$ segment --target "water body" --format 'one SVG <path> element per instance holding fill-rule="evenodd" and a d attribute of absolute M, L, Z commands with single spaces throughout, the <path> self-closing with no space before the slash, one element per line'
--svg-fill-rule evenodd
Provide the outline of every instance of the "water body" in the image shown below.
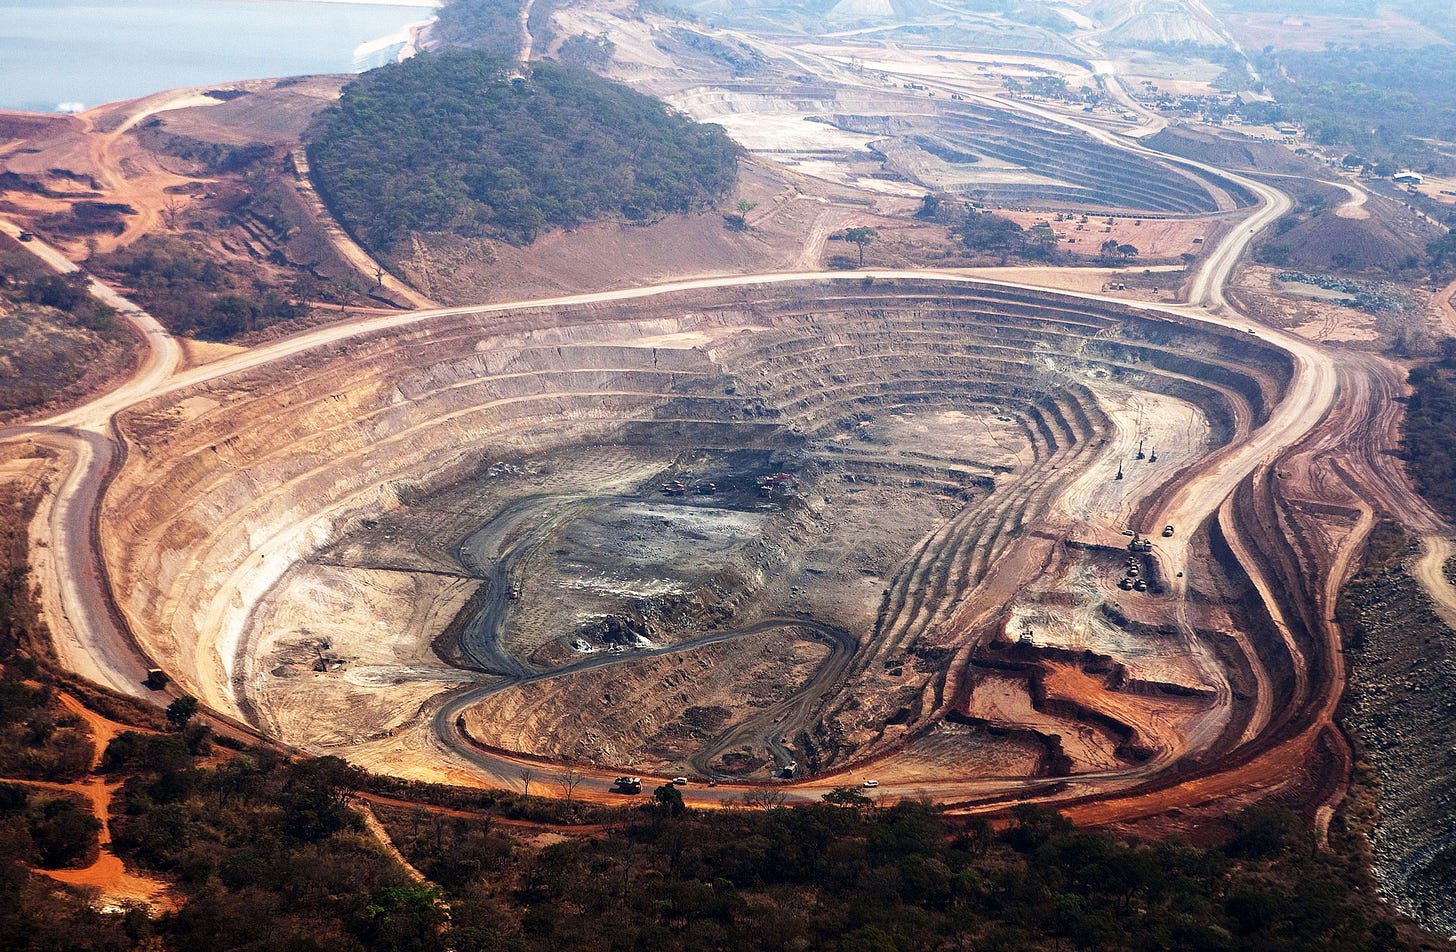
<path fill-rule="evenodd" d="M 70 111 L 184 86 L 210 84 L 242 79 L 323 73 L 358 72 L 396 59 L 406 40 L 409 27 L 430 20 L 437 4 L 406 0 L 400 4 L 322 0 L 0 0 L 0 108 L 47 112 Z"/>

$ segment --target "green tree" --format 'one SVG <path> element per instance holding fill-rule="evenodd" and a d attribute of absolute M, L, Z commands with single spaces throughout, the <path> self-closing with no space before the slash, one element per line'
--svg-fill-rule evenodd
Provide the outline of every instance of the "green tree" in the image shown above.
<path fill-rule="evenodd" d="M 724 215 L 725 222 L 730 230 L 737 231 L 747 231 L 749 227 L 746 217 L 748 213 L 757 207 L 757 203 L 741 198 L 736 204 L 736 212 Z"/>
<path fill-rule="evenodd" d="M 822 801 L 830 805 L 840 807 L 865 807 L 873 804 L 873 800 L 858 788 L 851 786 L 835 787 L 830 793 L 822 795 Z"/>
<path fill-rule="evenodd" d="M 30 834 L 38 852 L 41 866 L 45 868 L 58 868 L 76 863 L 85 858 L 96 844 L 97 833 L 101 828 L 101 822 L 69 796 L 48 801 L 40 810 L 40 814 L 31 824 Z"/>
<path fill-rule="evenodd" d="M 174 700 L 166 709 L 166 715 L 169 722 L 178 730 L 184 728 L 191 719 L 198 713 L 199 703 L 197 699 L 190 695 L 185 695 Z"/>
<path fill-rule="evenodd" d="M 866 226 L 856 226 L 846 230 L 844 238 L 858 247 L 859 257 L 859 266 L 863 268 L 865 248 L 869 245 L 879 236 L 874 228 Z"/>
<path fill-rule="evenodd" d="M 1261 860 L 1282 856 L 1289 852 L 1309 849 L 1309 835 L 1298 815 L 1289 810 L 1271 807 L 1255 806 L 1238 813 L 1232 818 L 1236 831 L 1225 847 L 1225 852 L 1231 857 Z"/>
<path fill-rule="evenodd" d="M 348 827 L 358 827 L 362 821 L 347 808 L 347 797 L 358 781 L 358 770 L 338 757 L 328 756 L 302 762 L 295 766 L 281 793 L 280 802 L 284 810 L 286 832 L 305 841 L 324 839 Z"/>
<path fill-rule="evenodd" d="M 1004 261 L 1006 255 L 1022 251 L 1028 239 L 1025 231 L 1013 221 L 990 212 L 972 212 L 955 231 L 967 248 L 980 251 L 1002 251 Z"/>
<path fill-rule="evenodd" d="M 1431 266 L 1433 270 L 1441 270 L 1456 261 L 1456 231 L 1450 231 L 1444 236 L 1429 243 L 1426 250 L 1431 259 Z"/>
<path fill-rule="evenodd" d="M 1034 242 L 1036 255 L 1043 258 L 1051 258 L 1055 253 L 1059 239 L 1051 225 L 1045 222 L 1039 222 L 1031 228 L 1028 232 Z"/>
<path fill-rule="evenodd" d="M 450 948 L 440 933 L 447 920 L 441 901 L 441 890 L 435 886 L 411 884 L 387 887 L 379 891 L 365 907 L 367 921 L 362 935 L 371 950 L 429 950 Z"/>
<path fill-rule="evenodd" d="M 655 805 L 659 812 L 665 815 L 675 817 L 683 815 L 687 809 L 680 791 L 674 784 L 666 783 L 655 789 L 654 794 Z"/>
<path fill-rule="evenodd" d="M 708 207 L 730 194 L 737 180 L 738 149 L 720 126 L 697 124 L 657 100 L 582 70 L 546 62 L 532 63 L 529 78 L 515 77 L 517 63 L 472 51 L 452 49 L 371 71 L 350 85 L 310 135 L 309 156 L 320 193 L 353 234 L 378 255 L 396 253 L 419 234 L 454 235 L 529 244 L 547 229 L 607 219 L 649 223 L 663 216 Z"/>

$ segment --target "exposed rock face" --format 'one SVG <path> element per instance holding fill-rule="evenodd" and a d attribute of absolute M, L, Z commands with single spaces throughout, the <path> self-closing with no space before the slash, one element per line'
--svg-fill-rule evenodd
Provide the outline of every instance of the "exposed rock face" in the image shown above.
<path fill-rule="evenodd" d="M 1196 407 L 1189 454 L 1214 448 L 1265 419 L 1292 372 L 1284 354 L 1256 338 L 1036 291 L 882 281 L 869 285 L 841 281 L 655 297 L 646 302 L 454 316 L 351 342 L 163 397 L 123 417 L 130 452 L 101 515 L 102 539 L 121 604 L 141 640 L 183 686 L 222 710 L 241 711 L 262 677 L 248 663 L 268 634 L 249 622 L 255 607 L 290 570 L 366 524 L 377 525 L 504 460 L 550 460 L 537 482 L 510 491 L 552 495 L 565 526 L 582 504 L 636 492 L 639 518 L 667 518 L 646 475 L 699 447 L 721 455 L 748 447 L 798 471 L 739 486 L 744 513 L 768 505 L 769 519 L 744 522 L 745 541 L 715 540 L 722 517 L 680 520 L 622 551 L 639 560 L 662 539 L 697 536 L 717 554 L 679 594 L 641 605 L 699 604 L 704 617 L 725 611 L 744 621 L 789 610 L 841 629 L 833 689 L 794 709 L 796 748 L 817 765 L 899 741 L 926 727 L 929 713 L 957 699 L 944 682 L 957 636 L 948 622 L 1005 558 L 1044 559 L 1032 524 L 1112 449 L 1106 401 L 1139 391 L 1159 396 L 1149 407 Z M 398 592 L 429 592 L 439 605 L 380 622 L 437 625 L 417 637 L 427 643 L 468 595 L 462 587 L 391 583 Z M 380 571 L 466 573 L 452 559 L 471 515 L 463 511 L 453 533 L 406 565 L 380 557 Z M 544 632 L 551 614 L 530 607 L 541 578 L 566 578 L 573 551 L 569 533 L 550 550 L 561 564 L 532 563 L 521 602 Z M 299 658 L 269 663 L 288 674 L 306 662 L 349 672 L 305 630 L 288 635 Z M 312 737 L 372 736 L 393 729 L 397 704 L 374 727 L 308 728 Z M 562 649 L 549 631 L 514 654 L 556 665 Z M 514 498 L 505 489 L 480 496 L 481 521 Z M 390 690 L 388 678 L 359 676 L 357 690 Z M 784 683 L 801 683 L 813 658 L 805 654 Z M 674 731 L 665 711 L 653 736 Z M 655 619 L 641 634 L 670 630 Z M 419 657 L 404 649 L 391 664 Z"/>

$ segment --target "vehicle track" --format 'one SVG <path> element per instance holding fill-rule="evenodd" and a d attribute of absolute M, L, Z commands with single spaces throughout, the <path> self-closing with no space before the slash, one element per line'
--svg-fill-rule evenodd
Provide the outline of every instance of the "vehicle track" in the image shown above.
<path fill-rule="evenodd" d="M 463 541 L 456 549 L 458 559 L 488 586 L 487 598 L 467 624 L 459 639 L 460 649 L 482 671 L 516 679 L 527 679 L 536 672 L 505 648 L 503 631 L 519 578 L 517 564 L 528 557 L 566 521 L 590 507 L 620 497 L 597 497 L 539 494 L 516 499 Z M 532 516 L 536 517 L 534 525 L 522 525 Z"/>
<path fill-rule="evenodd" d="M 841 683 L 858 643 L 856 639 L 843 629 L 810 619 L 798 619 L 794 625 L 783 619 L 759 631 L 780 628 L 805 630 L 816 640 L 828 645 L 830 652 L 807 683 L 788 698 L 770 706 L 715 738 L 687 760 L 699 775 L 719 780 L 733 779 L 714 768 L 712 763 L 728 749 L 761 740 L 775 758 L 779 768 L 787 768 L 794 763 L 793 754 L 780 738 L 811 727 L 822 704 Z M 757 632 L 740 631 L 744 635 Z"/>

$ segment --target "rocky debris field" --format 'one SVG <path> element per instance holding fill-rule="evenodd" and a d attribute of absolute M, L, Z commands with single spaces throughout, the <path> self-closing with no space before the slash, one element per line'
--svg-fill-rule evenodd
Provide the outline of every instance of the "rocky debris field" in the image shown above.
<path fill-rule="evenodd" d="M 1449 780 L 1456 771 L 1456 748 L 1449 727 L 1456 715 L 1456 635 L 1443 623 L 1405 564 L 1398 564 L 1356 583 L 1346 592 L 1346 610 L 1355 623 L 1349 636 L 1352 673 L 1347 694 L 1348 720 L 1379 777 L 1379 821 L 1373 836 L 1376 875 L 1385 893 L 1401 907 L 1442 934 L 1456 933 L 1456 887 L 1449 872 L 1456 861 L 1456 789 Z"/>

